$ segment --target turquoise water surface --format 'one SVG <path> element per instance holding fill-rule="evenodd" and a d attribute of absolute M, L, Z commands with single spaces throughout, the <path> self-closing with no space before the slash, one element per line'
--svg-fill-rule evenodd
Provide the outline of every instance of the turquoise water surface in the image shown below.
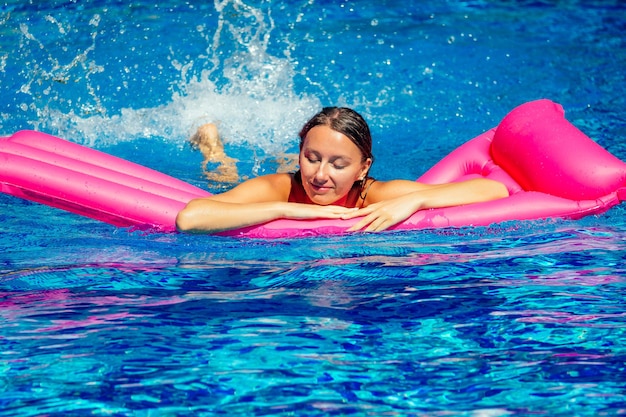
<path fill-rule="evenodd" d="M 293 239 L 259 240 L 173 234 L 148 234 L 114 227 L 0 193 L 0 416 L 209 416 L 213 415 L 498 416 L 612 416 L 626 413 L 625 205 L 586 219 L 504 223 L 488 227 Z M 361 112 L 372 125 L 376 158 L 372 174 L 378 178 L 416 178 L 455 147 L 495 125 L 509 110 L 526 101 L 545 97 L 564 105 L 568 120 L 621 159 L 626 160 L 626 133 L 624 88 L 626 9 L 619 1 L 542 2 L 474 1 L 215 1 L 120 2 L 94 1 L 9 2 L 0 3 L 0 136 L 7 136 L 21 129 L 37 129 L 146 165 L 215 192 L 231 186 L 206 180 L 200 154 L 185 141 L 202 122 L 217 121 L 241 179 L 277 169 L 279 157 L 297 151 L 297 133 L 302 123 L 323 105 L 348 105 Z"/>

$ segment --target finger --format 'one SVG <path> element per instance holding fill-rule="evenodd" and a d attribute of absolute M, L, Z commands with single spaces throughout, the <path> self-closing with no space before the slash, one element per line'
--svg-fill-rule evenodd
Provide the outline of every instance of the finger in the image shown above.
<path fill-rule="evenodd" d="M 316 209 L 316 210 L 325 214 L 327 214 L 337 216 L 341 216 L 351 212 L 358 209 L 352 208 L 348 208 L 341 206 L 322 206 Z"/>
<path fill-rule="evenodd" d="M 361 225 L 362 222 L 359 222 L 346 229 L 347 232 L 355 232 L 360 230 L 364 225 Z"/>
<path fill-rule="evenodd" d="M 378 232 L 386 230 L 394 224 L 392 219 L 391 218 L 383 217 L 378 217 L 369 224 L 367 228 L 364 229 L 365 232 Z"/>
<path fill-rule="evenodd" d="M 324 206 L 326 210 L 328 210 L 337 213 L 346 214 L 356 212 L 360 209 L 355 207 L 334 206 Z"/>
<path fill-rule="evenodd" d="M 384 220 L 385 219 L 377 218 L 368 225 L 364 230 L 366 232 L 375 232 L 379 231 L 381 226 L 384 222 Z"/>
<path fill-rule="evenodd" d="M 347 230 L 348 232 L 352 232 L 361 230 L 362 229 L 369 224 L 374 219 L 369 217 L 371 216 L 366 216 L 348 229 Z"/>
<path fill-rule="evenodd" d="M 370 213 L 365 212 L 362 212 L 361 210 L 355 208 L 350 211 L 343 213 L 342 218 L 346 220 L 350 219 L 364 216 Z"/>

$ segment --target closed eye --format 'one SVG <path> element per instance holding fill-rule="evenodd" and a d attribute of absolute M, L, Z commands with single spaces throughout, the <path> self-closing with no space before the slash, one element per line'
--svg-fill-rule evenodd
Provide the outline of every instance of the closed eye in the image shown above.
<path fill-rule="evenodd" d="M 334 169 L 340 170 L 344 169 L 350 165 L 350 161 L 346 161 L 346 157 L 340 156 L 338 157 L 334 157 L 329 161 L 332 165 Z M 321 163 L 322 157 L 316 154 L 316 152 L 311 152 L 309 153 L 305 153 L 305 157 L 308 162 L 312 164 Z"/>

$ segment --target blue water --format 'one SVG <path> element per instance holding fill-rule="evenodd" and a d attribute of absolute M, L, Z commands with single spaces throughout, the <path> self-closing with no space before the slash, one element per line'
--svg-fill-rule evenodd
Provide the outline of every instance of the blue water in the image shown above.
<path fill-rule="evenodd" d="M 122 229 L 0 194 L 0 416 L 379 415 L 424 416 L 612 416 L 626 413 L 625 205 L 578 221 L 512 222 L 491 227 L 271 241 L 170 234 L 146 234 Z M 275 156 L 296 151 L 299 126 L 322 105 L 349 105 L 370 120 L 375 140 L 375 177 L 414 179 L 453 148 L 498 123 L 509 110 L 526 101 L 546 97 L 562 104 L 570 121 L 622 160 L 626 160 L 624 85 L 626 10 L 620 1 L 550 2 L 468 1 L 464 2 L 228 1 L 206 2 L 10 1 L 0 5 L 0 135 L 26 128 L 37 129 L 144 164 L 213 191 L 225 188 L 204 179 L 200 156 L 185 141 L 200 123 L 219 120 L 228 153 L 237 159 L 241 178 L 276 170 Z"/>

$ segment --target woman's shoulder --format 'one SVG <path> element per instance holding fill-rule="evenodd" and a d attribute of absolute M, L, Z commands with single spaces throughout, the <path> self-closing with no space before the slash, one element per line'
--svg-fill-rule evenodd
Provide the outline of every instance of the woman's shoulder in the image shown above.
<path fill-rule="evenodd" d="M 227 192 L 214 196 L 225 201 L 250 202 L 287 201 L 291 187 L 291 182 L 292 174 L 286 173 L 277 173 L 275 174 L 269 174 L 256 177 L 246 180 Z"/>
<path fill-rule="evenodd" d="M 425 184 L 410 180 L 397 179 L 386 181 L 375 181 L 370 185 L 368 195 L 367 193 L 366 205 L 372 204 L 377 202 L 394 198 L 407 193 L 428 189 L 434 187 L 431 185 Z"/>
<path fill-rule="evenodd" d="M 274 173 L 262 175 L 248 179 L 243 182 L 239 184 L 239 186 L 251 184 L 258 185 L 264 184 L 273 185 L 286 185 L 290 184 L 293 174 L 289 173 Z"/>
<path fill-rule="evenodd" d="M 291 187 L 293 175 L 295 175 L 291 173 L 272 173 L 274 174 L 269 174 L 261 176 L 256 178 L 259 182 L 263 182 L 273 187 L 277 187 L 281 189 L 285 189 L 288 192 Z"/>

